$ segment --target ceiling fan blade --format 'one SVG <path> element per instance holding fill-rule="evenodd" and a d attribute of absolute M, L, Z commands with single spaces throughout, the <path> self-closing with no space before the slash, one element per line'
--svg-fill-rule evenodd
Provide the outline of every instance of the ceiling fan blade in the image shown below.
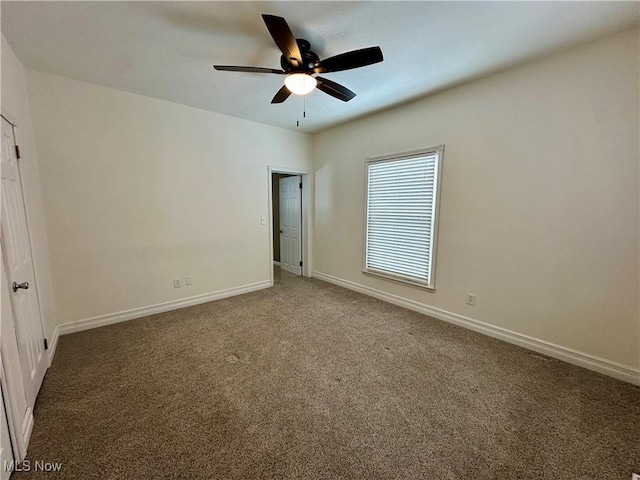
<path fill-rule="evenodd" d="M 351 51 L 331 57 L 320 61 L 316 63 L 313 69 L 315 73 L 325 73 L 341 71 L 365 66 L 377 63 L 383 61 L 383 55 L 379 46 Z"/>
<path fill-rule="evenodd" d="M 356 94 L 350 90 L 343 86 L 337 83 L 327 79 L 319 77 L 316 77 L 317 82 L 317 88 L 327 94 L 345 102 L 347 102 L 356 96 Z"/>
<path fill-rule="evenodd" d="M 294 66 L 300 66 L 302 63 L 302 56 L 295 38 L 290 29 L 285 19 L 281 17 L 264 14 L 262 16 L 266 26 L 278 47 L 283 53 L 286 59 Z"/>
<path fill-rule="evenodd" d="M 291 94 L 287 87 L 283 85 L 273 98 L 271 102 L 272 104 L 284 102 Z"/>
<path fill-rule="evenodd" d="M 242 72 L 251 73 L 266 73 L 281 74 L 285 74 L 284 70 L 279 70 L 275 69 L 259 67 L 239 66 L 217 65 L 212 66 L 217 70 L 222 71 Z"/>

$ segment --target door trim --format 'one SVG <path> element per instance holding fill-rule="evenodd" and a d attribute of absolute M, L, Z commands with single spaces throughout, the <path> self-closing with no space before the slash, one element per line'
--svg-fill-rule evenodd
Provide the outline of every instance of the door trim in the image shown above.
<path fill-rule="evenodd" d="M 301 230 L 302 234 L 301 245 L 302 243 L 302 276 L 307 277 L 311 277 L 311 253 L 310 249 L 311 227 L 310 207 L 311 193 L 311 181 L 309 171 L 295 168 L 285 167 L 268 166 L 268 204 L 269 244 L 269 254 L 268 261 L 270 276 L 270 284 L 274 286 L 274 272 L 273 237 L 274 233 L 273 228 L 273 196 L 272 177 L 275 173 L 295 175 L 300 175 L 302 180 L 302 194 L 301 198 L 302 226 Z"/>

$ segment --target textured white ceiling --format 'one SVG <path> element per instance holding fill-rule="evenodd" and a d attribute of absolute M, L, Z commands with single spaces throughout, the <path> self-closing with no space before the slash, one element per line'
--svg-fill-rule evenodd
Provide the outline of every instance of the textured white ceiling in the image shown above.
<path fill-rule="evenodd" d="M 259 14 L 268 13 L 285 17 L 296 37 L 308 39 L 322 59 L 353 49 L 381 45 L 385 62 L 354 70 L 325 75 L 359 94 L 351 102 L 343 103 L 316 90 L 306 97 L 307 118 L 301 119 L 299 131 L 313 132 L 376 111 L 626 28 L 639 24 L 640 3 L 634 2 L 340 2 L 309 1 L 305 2 L 19 2 L 1 1 L 1 30 L 21 61 L 29 68 L 294 130 L 298 111 L 303 107 L 301 98 L 293 96 L 282 105 L 270 105 L 270 100 L 282 84 L 283 76 L 213 71 L 212 64 L 231 64 L 279 68 L 279 53 Z"/>

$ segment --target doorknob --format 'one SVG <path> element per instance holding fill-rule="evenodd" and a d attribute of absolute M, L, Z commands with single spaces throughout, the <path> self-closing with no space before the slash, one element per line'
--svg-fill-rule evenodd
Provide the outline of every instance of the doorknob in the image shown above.
<path fill-rule="evenodd" d="M 16 292 L 17 292 L 18 289 L 25 289 L 25 290 L 29 288 L 29 284 L 28 282 L 24 282 L 20 284 L 19 284 L 14 281 L 12 285 L 13 291 Z"/>

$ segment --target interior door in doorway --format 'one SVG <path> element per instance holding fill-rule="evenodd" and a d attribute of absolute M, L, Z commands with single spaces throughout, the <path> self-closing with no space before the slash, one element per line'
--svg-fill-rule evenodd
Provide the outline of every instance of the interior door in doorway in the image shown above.
<path fill-rule="evenodd" d="M 302 248 L 301 235 L 301 176 L 282 177 L 279 181 L 280 232 L 280 265 L 282 269 L 297 275 L 301 275 Z"/>
<path fill-rule="evenodd" d="M 13 126 L 2 117 L 1 140 L 1 188 L 2 192 L 1 231 L 3 257 L 3 274 L 7 275 L 9 286 L 8 292 L 3 292 L 3 297 L 8 294 L 12 305 L 24 384 L 28 404 L 33 407 L 48 365 L 44 347 L 44 337 L 38 300 L 25 210 L 15 145 Z M 9 300 L 2 297 L 3 302 Z"/>

